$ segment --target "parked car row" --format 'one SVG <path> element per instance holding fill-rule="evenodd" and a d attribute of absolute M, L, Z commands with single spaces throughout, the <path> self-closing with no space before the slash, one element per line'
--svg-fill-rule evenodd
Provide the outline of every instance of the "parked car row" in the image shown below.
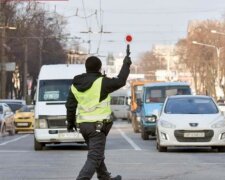
<path fill-rule="evenodd" d="M 24 100 L 0 99 L 0 132 L 1 136 L 3 136 L 7 134 L 12 135 L 19 132 L 20 131 L 33 131 L 34 121 L 34 115 L 33 106 L 27 106 Z"/>

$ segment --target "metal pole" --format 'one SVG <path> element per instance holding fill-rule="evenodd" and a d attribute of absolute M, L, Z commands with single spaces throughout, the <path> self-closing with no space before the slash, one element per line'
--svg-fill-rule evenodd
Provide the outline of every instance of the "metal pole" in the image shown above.
<path fill-rule="evenodd" d="M 220 86 L 220 52 L 221 48 L 216 48 L 217 56 L 217 76 L 218 86 Z"/>
<path fill-rule="evenodd" d="M 28 49 L 27 40 L 25 37 L 24 46 L 24 67 L 23 82 L 23 92 L 24 100 L 28 99 L 27 98 L 27 68 L 28 54 Z"/>
<path fill-rule="evenodd" d="M 39 71 L 41 69 L 42 63 L 42 56 L 43 42 L 43 37 L 40 37 L 39 42 Z"/>
<path fill-rule="evenodd" d="M 5 43 L 5 35 L 6 31 L 4 30 L 6 30 L 5 25 L 2 29 L 2 35 L 1 33 L 2 37 L 1 36 L 2 40 L 1 53 L 1 98 L 6 98 L 6 66 L 5 51 L 5 47 L 4 49 Z"/>

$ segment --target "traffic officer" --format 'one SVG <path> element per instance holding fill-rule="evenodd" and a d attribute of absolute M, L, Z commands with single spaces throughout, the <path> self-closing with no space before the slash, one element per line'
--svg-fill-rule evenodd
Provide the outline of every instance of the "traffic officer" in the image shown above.
<path fill-rule="evenodd" d="M 105 150 L 106 138 L 111 128 L 113 123 L 110 117 L 111 113 L 110 104 L 110 98 L 109 94 L 125 85 L 130 71 L 131 60 L 129 56 L 130 52 L 127 52 L 127 56 L 124 58 L 122 67 L 117 77 L 113 78 L 109 78 L 101 74 L 101 68 L 102 64 L 100 58 L 93 56 L 87 58 L 85 63 L 86 73 L 75 76 L 72 83 L 67 100 L 66 104 L 67 112 L 67 122 L 68 120 L 67 128 L 68 132 L 75 131 L 78 124 L 81 133 L 85 140 L 89 148 L 88 152 L 87 159 L 76 180 L 90 180 L 96 171 L 99 180 L 120 180 L 123 178 L 119 175 L 115 176 L 117 177 L 112 177 L 108 171 L 104 162 L 105 157 L 104 154 Z"/>

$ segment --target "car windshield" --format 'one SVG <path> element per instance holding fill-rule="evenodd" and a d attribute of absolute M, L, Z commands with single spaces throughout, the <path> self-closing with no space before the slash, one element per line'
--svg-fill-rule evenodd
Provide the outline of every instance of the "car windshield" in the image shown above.
<path fill-rule="evenodd" d="M 174 98 L 168 99 L 167 104 L 166 102 L 165 111 L 163 112 L 170 114 L 214 114 L 218 113 L 218 109 L 216 105 L 212 99 L 210 98 L 201 98 L 191 97 L 189 98 Z"/>
<path fill-rule="evenodd" d="M 24 106 L 22 107 L 17 111 L 20 112 L 31 112 L 30 108 L 28 106 Z"/>
<path fill-rule="evenodd" d="M 16 103 L 7 103 L 7 104 L 15 114 L 16 110 L 19 110 L 23 105 L 24 104 Z"/>
<path fill-rule="evenodd" d="M 3 114 L 3 108 L 4 107 L 0 106 L 0 114 Z"/>
<path fill-rule="evenodd" d="M 66 101 L 68 94 L 70 86 L 71 86 L 72 80 L 41 80 L 39 86 L 40 86 L 39 97 L 39 101 Z"/>
<path fill-rule="evenodd" d="M 125 100 L 126 100 L 125 96 L 112 96 L 111 99 L 111 105 L 124 105 L 125 104 Z"/>
<path fill-rule="evenodd" d="M 167 96 L 176 95 L 187 95 L 191 94 L 191 90 L 190 90 L 189 86 L 164 86 L 160 87 L 152 87 L 146 88 L 145 102 L 148 103 L 163 103 L 165 100 Z"/>

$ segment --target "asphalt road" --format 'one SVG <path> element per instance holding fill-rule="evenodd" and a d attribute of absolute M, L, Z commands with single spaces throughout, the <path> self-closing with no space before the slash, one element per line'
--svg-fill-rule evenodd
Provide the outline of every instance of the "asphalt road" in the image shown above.
<path fill-rule="evenodd" d="M 165 153 L 159 153 L 155 147 L 155 138 L 145 141 L 141 139 L 140 135 L 132 132 L 131 125 L 125 121 L 117 120 L 114 124 L 108 137 L 106 152 L 106 163 L 110 172 L 114 175 L 121 174 L 124 180 L 221 180 L 225 179 L 225 153 L 219 153 L 208 148 L 174 148 Z M 42 151 L 33 151 L 33 133 L 21 133 L 17 135 L 11 136 L 0 137 L 0 180 L 50 180 L 54 179 L 59 180 L 70 180 L 75 179 L 86 159 L 87 150 L 85 145 L 75 144 L 69 144 L 48 146 Z M 96 175 L 92 178 L 96 180 Z"/>

